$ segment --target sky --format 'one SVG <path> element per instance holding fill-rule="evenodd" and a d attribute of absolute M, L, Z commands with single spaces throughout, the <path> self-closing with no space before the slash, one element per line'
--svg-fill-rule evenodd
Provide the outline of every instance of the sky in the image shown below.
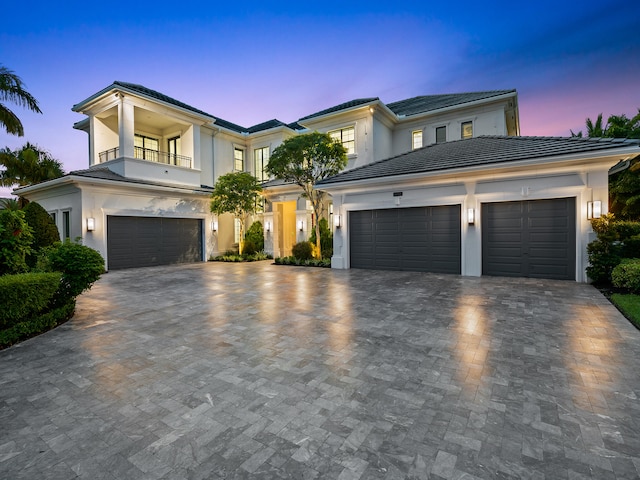
<path fill-rule="evenodd" d="M 28 91 L 37 99 L 43 114 L 37 114 L 5 102 L 23 121 L 25 137 L 14 137 L 0 129 L 0 148 L 20 149 L 27 141 L 38 145 L 63 163 L 66 172 L 88 167 L 88 135 L 72 127 L 85 116 L 71 111 L 71 107 L 118 80 L 146 86 L 223 119 L 247 127 L 275 118 L 288 123 L 307 115 L 355 98 L 378 97 L 386 103 L 422 95 L 508 89 L 518 90 L 521 135 L 566 136 L 584 129 L 585 119 L 616 114 L 634 115 L 640 107 L 640 2 L 625 0 L 575 2 L 543 0 L 535 2 L 478 1 L 434 2 L 397 0 L 393 1 L 253 2 L 180 2 L 146 1 L 105 3 L 70 0 L 59 2 L 25 0 L 4 5 L 0 42 L 0 63 L 21 77 Z M 0 196 L 7 196 L 8 190 L 0 189 Z"/>

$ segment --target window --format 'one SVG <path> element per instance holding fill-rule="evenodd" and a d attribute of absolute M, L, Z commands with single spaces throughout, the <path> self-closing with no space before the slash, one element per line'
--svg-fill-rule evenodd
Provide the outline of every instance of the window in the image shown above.
<path fill-rule="evenodd" d="M 63 217 L 63 240 L 70 239 L 70 211 L 64 211 L 63 213 L 62 211 Z"/>
<path fill-rule="evenodd" d="M 466 122 L 462 122 L 461 125 L 461 138 L 463 139 L 472 138 L 473 136 L 473 125 L 472 121 L 468 121 Z"/>
<path fill-rule="evenodd" d="M 423 133 L 421 130 L 417 130 L 412 132 L 412 149 L 422 148 L 423 144 Z"/>
<path fill-rule="evenodd" d="M 234 148 L 234 171 L 243 171 L 244 169 L 244 150 L 243 150 L 239 148 Z"/>
<path fill-rule="evenodd" d="M 135 158 L 144 159 L 154 161 L 158 161 L 159 142 L 158 139 L 153 138 L 144 136 L 143 135 L 135 134 L 134 139 L 134 152 Z"/>
<path fill-rule="evenodd" d="M 446 142 L 446 126 L 436 127 L 436 143 L 441 143 Z"/>
<path fill-rule="evenodd" d="M 234 220 L 234 243 L 240 244 L 240 228 L 241 224 L 240 223 L 240 219 L 236 218 Z"/>
<path fill-rule="evenodd" d="M 263 182 L 268 180 L 268 176 L 266 172 L 265 173 L 265 168 L 268 163 L 270 154 L 269 146 L 260 148 L 254 150 L 254 174 L 258 181 Z"/>
<path fill-rule="evenodd" d="M 178 136 L 168 139 L 168 153 L 173 157 L 180 154 L 181 149 L 180 142 L 181 138 Z"/>
<path fill-rule="evenodd" d="M 353 126 L 345 128 L 328 132 L 331 137 L 335 140 L 339 142 L 344 146 L 347 151 L 346 153 L 349 155 L 355 154 L 355 129 Z"/>

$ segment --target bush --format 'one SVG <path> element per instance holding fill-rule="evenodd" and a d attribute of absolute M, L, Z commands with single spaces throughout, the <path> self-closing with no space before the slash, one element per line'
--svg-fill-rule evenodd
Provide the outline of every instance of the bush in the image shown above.
<path fill-rule="evenodd" d="M 597 239 L 587 245 L 587 251 L 589 259 L 589 265 L 585 271 L 594 283 L 605 284 L 611 283 L 612 271 L 620 262 L 625 257 L 629 258 L 637 256 L 640 246 L 640 222 L 615 220 L 613 214 L 607 214 L 591 221 L 592 228 L 597 235 Z"/>
<path fill-rule="evenodd" d="M 288 265 L 301 266 L 320 267 L 331 268 L 331 259 L 324 258 L 322 259 L 318 259 L 310 258 L 312 259 L 302 260 L 297 258 L 293 256 L 287 257 L 279 257 L 274 260 L 275 265 Z"/>
<path fill-rule="evenodd" d="M 613 269 L 611 276 L 613 285 L 618 288 L 626 289 L 633 293 L 640 293 L 640 259 L 623 259 L 620 264 Z"/>
<path fill-rule="evenodd" d="M 59 232 L 52 218 L 41 205 L 35 202 L 30 202 L 23 210 L 25 214 L 25 220 L 32 230 L 33 236 L 33 242 L 31 246 L 33 250 L 31 254 L 26 256 L 26 261 L 29 267 L 34 267 L 37 260 L 37 253 L 41 248 L 52 245 L 60 240 Z"/>
<path fill-rule="evenodd" d="M 38 270 L 43 271 L 62 271 L 62 277 L 60 287 L 55 297 L 55 307 L 61 306 L 90 288 L 93 283 L 104 273 L 104 260 L 100 253 L 79 243 L 74 243 L 66 241 L 43 249 L 38 261 Z"/>
<path fill-rule="evenodd" d="M 272 256 L 263 252 L 257 252 L 250 255 L 243 254 L 243 255 L 225 253 L 225 254 L 214 257 L 210 257 L 210 261 L 233 262 L 248 262 L 265 260 L 274 258 Z"/>
<path fill-rule="evenodd" d="M 244 254 L 246 249 L 246 242 L 251 241 L 254 246 L 254 251 L 251 253 L 259 252 L 264 250 L 264 235 L 263 226 L 260 221 L 256 221 L 250 226 L 245 235 L 245 246 L 243 252 Z"/>
<path fill-rule="evenodd" d="M 327 219 L 321 218 L 319 221 L 321 252 L 323 258 L 331 258 L 333 254 L 333 235 L 329 227 Z M 316 238 L 315 229 L 314 227 L 310 238 L 310 242 L 314 245 L 316 244 Z"/>
<path fill-rule="evenodd" d="M 4 209 L 0 211 L 0 275 L 12 274 L 26 272 L 28 269 L 26 258 L 32 251 L 31 246 L 33 239 L 32 230 L 25 220 L 25 211 Z"/>
<path fill-rule="evenodd" d="M 2 298 L 2 308 L 0 308 L 0 329 L 6 329 L 23 320 L 40 313 L 48 306 L 54 294 L 60 286 L 61 273 L 57 272 L 50 273 L 31 273 L 0 276 L 0 298 Z"/>
<path fill-rule="evenodd" d="M 309 260 L 313 258 L 313 247 L 311 242 L 307 241 L 303 241 L 295 244 L 292 248 L 292 256 L 300 260 Z"/>
<path fill-rule="evenodd" d="M 0 331 L 0 349 L 9 346 L 19 341 L 47 331 L 71 318 L 75 309 L 75 300 L 70 300 L 66 304 L 42 314 L 15 324 L 11 327 L 5 330 Z"/>
<path fill-rule="evenodd" d="M 622 246 L 613 242 L 604 240 L 597 239 L 587 245 L 587 251 L 589 259 L 589 264 L 586 269 L 586 273 L 593 282 L 597 284 L 608 283 L 611 281 L 611 274 L 615 266 L 619 264 L 622 258 Z"/>
<path fill-rule="evenodd" d="M 243 246 L 242 253 L 243 256 L 248 255 L 252 255 L 256 253 L 258 251 L 256 246 L 252 239 L 245 239 Z"/>

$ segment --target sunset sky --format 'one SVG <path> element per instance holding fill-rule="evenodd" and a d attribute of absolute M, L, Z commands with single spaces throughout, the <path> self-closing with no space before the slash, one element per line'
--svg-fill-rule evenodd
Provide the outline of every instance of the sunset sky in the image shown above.
<path fill-rule="evenodd" d="M 141 84 L 224 119 L 247 127 L 275 117 L 287 123 L 322 109 L 359 97 L 379 97 L 386 103 L 421 95 L 516 88 L 519 94 L 521 135 L 564 136 L 584 128 L 584 118 L 624 113 L 632 117 L 640 106 L 640 1 L 595 1 L 481 2 L 369 1 L 333 2 L 199 2 L 72 2 L 12 2 L 2 7 L 4 20 L 0 35 L 0 63 L 18 74 L 41 105 L 42 116 L 8 104 L 24 122 L 25 137 L 13 137 L 0 130 L 0 146 L 15 149 L 28 141 L 38 145 L 63 162 L 66 171 L 88 167 L 87 133 L 74 130 L 71 125 L 85 117 L 71 111 L 71 107 L 117 80 Z"/>

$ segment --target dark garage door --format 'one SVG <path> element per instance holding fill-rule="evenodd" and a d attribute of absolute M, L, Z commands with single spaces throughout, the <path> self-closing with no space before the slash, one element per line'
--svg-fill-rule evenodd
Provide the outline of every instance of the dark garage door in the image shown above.
<path fill-rule="evenodd" d="M 460 252 L 461 230 L 460 205 L 360 211 L 349 212 L 350 246 L 350 263 L 352 268 L 423 271 L 427 272 L 460 274 L 461 269 Z"/>
<path fill-rule="evenodd" d="M 109 269 L 115 269 L 195 262 L 202 260 L 202 221 L 197 219 L 119 216 L 107 216 L 107 243 L 108 265 Z"/>
<path fill-rule="evenodd" d="M 490 275 L 575 280 L 575 198 L 493 203 L 482 204 L 482 229 L 483 275 Z"/>

